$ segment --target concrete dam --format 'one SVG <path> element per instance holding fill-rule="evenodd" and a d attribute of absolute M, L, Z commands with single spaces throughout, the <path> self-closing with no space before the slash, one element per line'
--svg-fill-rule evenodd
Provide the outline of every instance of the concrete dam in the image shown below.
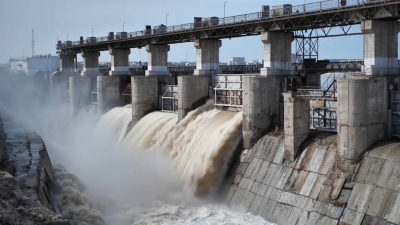
<path fill-rule="evenodd" d="M 365 225 L 400 224 L 400 66 L 398 60 L 398 39 L 400 11 L 400 0 L 376 1 L 345 1 L 329 0 L 296 6 L 286 5 L 273 7 L 263 6 L 261 12 L 222 18 L 195 18 L 193 23 L 164 27 L 147 27 L 144 31 L 110 33 L 104 37 L 90 37 L 76 41 L 57 41 L 61 70 L 49 75 L 29 79 L 14 77 L 0 78 L 0 117 L 4 124 L 4 135 L 0 132 L 1 155 L 5 160 L 16 162 L 11 170 L 1 164 L 0 186 L 15 194 L 15 199 L 24 199 L 17 193 L 25 192 L 40 210 L 36 211 L 26 203 L 26 224 L 40 224 L 39 215 L 45 215 L 43 224 L 101 225 L 128 224 L 316 224 Z M 303 54 L 300 63 L 291 64 L 292 41 L 300 39 L 310 44 L 321 36 L 300 36 L 298 32 L 344 27 L 359 24 L 364 40 L 364 58 L 361 65 L 345 71 L 329 66 L 327 61 L 318 60 Z M 224 39 L 260 35 L 264 56 L 264 63 L 250 72 L 222 72 L 219 62 L 219 51 Z M 196 68 L 188 71 L 193 74 L 172 74 L 168 64 L 169 45 L 192 41 L 196 52 Z M 129 69 L 130 48 L 143 48 L 148 52 L 148 66 L 142 75 Z M 48 155 L 42 152 L 37 166 L 30 150 L 40 137 Z M 112 65 L 104 73 L 99 66 L 100 51 L 109 51 Z M 77 53 L 83 57 L 82 71 L 77 69 Z M 11 224 L 15 221 L 1 216 L 0 222 Z M 0 203 L 14 201 L 0 194 Z M 20 206 L 9 204 L 8 211 L 15 212 Z M 15 143 L 23 143 L 21 149 L 11 149 Z M 18 129 L 12 127 L 10 121 L 18 122 Z M 32 138 L 31 129 L 38 135 Z M 9 183 L 18 184 L 9 189 Z M 301 46 L 312 49 L 316 46 Z"/>

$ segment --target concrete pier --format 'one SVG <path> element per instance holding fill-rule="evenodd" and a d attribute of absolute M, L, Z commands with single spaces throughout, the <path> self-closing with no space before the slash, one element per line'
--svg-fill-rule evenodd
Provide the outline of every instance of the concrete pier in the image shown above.
<path fill-rule="evenodd" d="M 83 69 L 81 72 L 81 76 L 94 76 L 98 75 L 99 71 L 99 60 L 100 52 L 96 51 L 92 52 L 86 52 L 82 51 L 81 55 L 83 59 Z"/>
<path fill-rule="evenodd" d="M 91 91 L 92 85 L 91 87 L 92 78 L 87 76 L 71 76 L 69 77 L 70 85 L 70 114 L 73 116 L 77 115 L 82 108 L 87 106 L 91 104 Z"/>
<path fill-rule="evenodd" d="M 132 118 L 134 122 L 137 122 L 147 114 L 158 109 L 158 80 L 157 76 L 131 76 L 132 88 Z"/>
<path fill-rule="evenodd" d="M 59 54 L 60 64 L 60 71 L 66 73 L 76 72 L 77 65 L 76 62 L 76 54 Z"/>
<path fill-rule="evenodd" d="M 262 68 L 260 72 L 262 76 L 277 75 L 292 75 L 291 58 L 291 44 L 294 39 L 293 32 L 274 32 L 270 31 L 268 32 L 263 32 L 261 35 L 261 40 L 264 44 L 264 68 Z"/>
<path fill-rule="evenodd" d="M 310 129 L 310 100 L 307 98 L 300 98 L 293 96 L 292 91 L 287 93 L 283 93 L 284 101 L 284 134 L 285 132 L 284 141 L 285 142 L 284 147 L 285 147 L 284 156 L 287 161 L 294 161 L 297 155 L 299 148 L 301 144 L 307 137 L 309 133 Z"/>
<path fill-rule="evenodd" d="M 121 106 L 122 99 L 121 98 L 121 76 L 97 76 L 97 93 L 98 111 L 99 115 L 105 114 L 107 112 L 113 108 L 119 106 Z"/>
<path fill-rule="evenodd" d="M 148 53 L 148 70 L 144 71 L 146 76 L 161 75 L 170 75 L 170 74 L 167 67 L 168 59 L 168 53 L 170 49 L 170 45 L 146 45 L 146 50 Z"/>
<path fill-rule="evenodd" d="M 69 76 L 65 75 L 62 74 L 64 73 L 58 72 L 50 76 L 50 94 L 55 100 L 59 102 L 66 103 L 68 100 L 69 79 Z"/>
<path fill-rule="evenodd" d="M 130 75 L 129 65 L 129 61 L 130 49 L 121 49 L 111 48 L 110 47 L 109 52 L 111 56 L 111 70 L 108 75 Z"/>
<path fill-rule="evenodd" d="M 180 121 L 191 111 L 202 105 L 207 101 L 209 92 L 209 88 L 211 77 L 209 76 L 179 76 L 178 79 L 178 121 Z"/>
<path fill-rule="evenodd" d="M 364 65 L 362 69 L 366 75 L 391 75 L 398 74 L 399 65 L 398 64 L 398 42 L 399 22 L 395 20 L 366 20 L 361 22 L 361 29 L 364 35 Z"/>
<path fill-rule="evenodd" d="M 201 39 L 203 40 L 196 40 L 194 41 L 194 45 L 196 49 L 196 70 L 194 70 L 194 75 L 211 75 L 212 70 L 214 74 L 217 74 L 219 70 L 219 49 L 222 45 L 221 40 L 205 40 Z"/>
<path fill-rule="evenodd" d="M 374 77 L 361 79 L 356 77 L 347 77 L 347 79 L 338 79 L 338 107 L 337 111 L 338 115 L 338 155 L 343 160 L 357 161 L 366 150 L 374 143 L 386 137 L 387 123 L 388 97 L 388 83 L 386 78 L 382 77 Z"/>
<path fill-rule="evenodd" d="M 245 149 L 250 149 L 265 133 L 269 129 L 278 124 L 279 120 L 279 111 L 280 87 L 280 80 L 276 77 L 244 77 L 243 80 L 243 140 Z"/>

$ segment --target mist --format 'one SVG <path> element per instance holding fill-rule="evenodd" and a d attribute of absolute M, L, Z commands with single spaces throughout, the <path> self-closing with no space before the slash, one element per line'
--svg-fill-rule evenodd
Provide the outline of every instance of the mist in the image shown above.
<path fill-rule="evenodd" d="M 49 78 L 37 76 L 33 77 L 0 75 L 0 114 L 8 114 L 16 121 L 35 130 L 44 140 L 54 168 L 56 180 L 53 186 L 53 196 L 56 212 L 70 220 L 72 225 L 100 224 L 139 224 L 143 223 L 158 224 L 174 220 L 173 224 L 188 224 L 189 220 L 195 224 L 200 221 L 208 223 L 258 224 L 269 224 L 259 217 L 247 216 L 234 212 L 215 202 L 214 197 L 221 184 L 227 169 L 230 158 L 240 141 L 241 117 L 228 114 L 222 114 L 209 103 L 190 113 L 182 123 L 176 124 L 175 115 L 161 114 L 150 114 L 128 132 L 127 129 L 132 119 L 130 106 L 117 107 L 100 117 L 91 105 L 83 109 L 75 116 L 70 116 L 69 102 L 59 100 L 66 99 L 67 93 L 57 93 L 52 97 Z M 213 192 L 208 199 L 204 194 L 208 192 Z M 196 134 L 197 129 L 204 133 Z M 195 142 L 196 138 L 204 143 Z M 201 193 L 201 199 L 195 196 Z M 168 122 L 162 123 L 160 118 Z"/>

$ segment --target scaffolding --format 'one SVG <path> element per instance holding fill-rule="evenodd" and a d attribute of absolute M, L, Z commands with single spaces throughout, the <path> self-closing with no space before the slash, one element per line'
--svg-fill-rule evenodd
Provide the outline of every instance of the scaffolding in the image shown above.
<path fill-rule="evenodd" d="M 178 86 L 176 85 L 162 85 L 162 91 L 163 95 L 160 96 L 161 106 L 161 111 L 173 112 L 177 112 L 178 110 L 178 97 L 177 99 L 178 91 Z"/>
<path fill-rule="evenodd" d="M 216 107 L 217 106 L 236 107 L 241 108 L 243 104 L 243 74 L 219 74 L 217 75 L 213 75 L 214 99 Z"/>

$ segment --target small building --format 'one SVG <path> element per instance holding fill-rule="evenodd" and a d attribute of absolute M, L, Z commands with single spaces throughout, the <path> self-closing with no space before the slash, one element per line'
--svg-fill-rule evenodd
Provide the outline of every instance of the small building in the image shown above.
<path fill-rule="evenodd" d="M 232 57 L 228 63 L 228 65 L 246 65 L 246 62 L 245 57 Z"/>
<path fill-rule="evenodd" d="M 26 58 L 27 64 L 26 74 L 29 76 L 33 76 L 39 72 L 52 73 L 59 69 L 60 67 L 60 61 L 58 57 L 59 56 L 52 56 L 49 54 L 47 55 L 40 55 L 32 57 L 28 57 Z"/>
<path fill-rule="evenodd" d="M 27 60 L 23 58 L 10 58 L 9 63 L 9 70 L 10 74 L 22 74 L 26 75 L 27 73 Z"/>

